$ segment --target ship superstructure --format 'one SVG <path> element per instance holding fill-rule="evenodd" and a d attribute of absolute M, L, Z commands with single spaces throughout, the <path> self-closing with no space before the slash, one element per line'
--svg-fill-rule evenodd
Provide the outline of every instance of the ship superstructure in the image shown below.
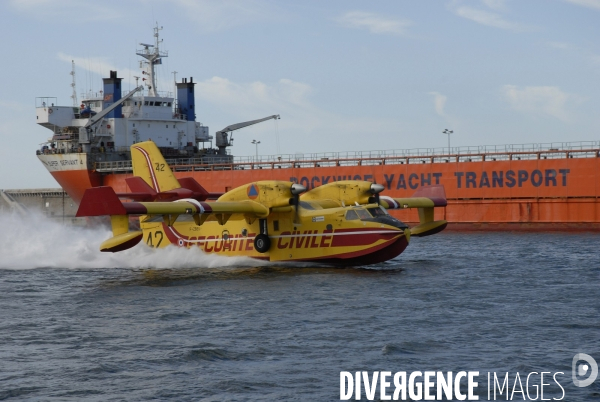
<path fill-rule="evenodd" d="M 54 154 L 85 154 L 88 168 L 93 168 L 93 163 L 100 161 L 130 160 L 128 153 L 129 146 L 136 142 L 151 139 L 160 147 L 174 150 L 174 154 L 184 155 L 198 152 L 198 144 L 211 141 L 207 127 L 196 121 L 193 78 L 184 78 L 177 85 L 177 100 L 169 94 L 160 93 L 157 89 L 155 66 L 159 65 L 168 54 L 160 49 L 159 28 L 155 27 L 155 45 L 141 44 L 142 48 L 135 53 L 145 59 L 141 63 L 143 84 L 122 97 L 122 78 L 117 77 L 117 71 L 110 71 L 110 76 L 103 79 L 103 90 L 95 94 L 88 93 L 79 106 L 59 106 L 55 104 L 55 98 L 37 98 L 36 117 L 37 123 L 51 130 L 53 135 L 49 142 L 40 149 L 39 157 L 49 167 L 55 167 L 55 158 L 46 156 Z M 225 151 L 222 160 L 228 160 Z"/>

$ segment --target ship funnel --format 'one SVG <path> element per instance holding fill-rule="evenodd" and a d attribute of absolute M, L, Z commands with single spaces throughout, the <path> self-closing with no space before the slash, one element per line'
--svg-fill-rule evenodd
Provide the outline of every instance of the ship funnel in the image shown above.
<path fill-rule="evenodd" d="M 178 108 L 177 113 L 184 116 L 185 120 L 190 121 L 195 121 L 196 117 L 195 110 L 195 99 L 193 78 L 191 77 L 189 83 L 187 78 L 183 78 L 181 83 L 177 83 L 177 90 Z"/>
<path fill-rule="evenodd" d="M 103 92 L 104 96 L 103 101 L 103 109 L 105 109 L 121 99 L 121 84 L 122 78 L 117 78 L 117 71 L 112 71 L 111 69 L 109 78 L 103 78 L 104 87 Z M 122 106 L 120 105 L 112 111 L 105 116 L 108 118 L 122 118 Z"/>

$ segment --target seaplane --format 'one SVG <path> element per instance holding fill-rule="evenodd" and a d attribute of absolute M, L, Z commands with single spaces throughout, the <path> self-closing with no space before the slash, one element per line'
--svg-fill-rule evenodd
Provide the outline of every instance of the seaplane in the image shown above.
<path fill-rule="evenodd" d="M 110 187 L 95 187 L 86 190 L 77 213 L 77 217 L 110 216 L 113 236 L 100 245 L 101 252 L 119 252 L 135 246 L 142 241 L 151 248 L 178 247 L 198 247 L 205 252 L 229 256 L 245 256 L 268 261 L 292 261 L 355 266 L 379 263 L 394 258 L 404 251 L 412 237 L 429 236 L 441 231 L 448 225 L 446 220 L 434 220 L 434 208 L 447 205 L 443 186 L 437 185 L 420 188 L 411 198 L 392 198 L 380 194 L 384 189 L 383 185 L 366 181 L 336 181 L 308 190 L 298 183 L 272 180 L 252 182 L 224 193 L 209 193 L 194 178 L 176 178 L 155 143 L 147 141 L 131 145 L 133 176 L 126 181 L 131 192 L 118 194 Z M 410 228 L 403 222 L 389 215 L 387 209 L 418 208 L 419 224 Z"/>

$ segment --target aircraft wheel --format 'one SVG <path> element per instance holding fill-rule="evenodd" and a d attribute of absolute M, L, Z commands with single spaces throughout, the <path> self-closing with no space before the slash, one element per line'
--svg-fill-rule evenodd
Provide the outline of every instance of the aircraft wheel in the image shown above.
<path fill-rule="evenodd" d="M 254 242 L 254 246 L 257 252 L 264 253 L 269 250 L 271 244 L 270 240 L 268 236 L 264 234 L 260 234 L 255 237 Z"/>

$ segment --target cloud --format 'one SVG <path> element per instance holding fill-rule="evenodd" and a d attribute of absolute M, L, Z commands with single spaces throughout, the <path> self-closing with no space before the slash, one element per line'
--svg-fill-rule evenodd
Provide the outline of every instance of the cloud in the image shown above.
<path fill-rule="evenodd" d="M 285 117 L 281 122 L 284 127 L 291 121 L 296 125 L 310 131 L 318 128 L 327 122 L 335 121 L 336 117 L 325 111 L 318 108 L 310 102 L 310 97 L 314 90 L 310 85 L 288 79 L 281 79 L 274 83 L 269 84 L 258 81 L 247 83 L 236 83 L 226 78 L 216 76 L 197 83 L 195 93 L 198 100 L 217 106 L 219 110 L 228 110 L 235 111 L 236 118 L 251 119 L 274 114 L 279 114 Z"/>
<path fill-rule="evenodd" d="M 308 84 L 284 78 L 272 83 L 266 83 L 258 81 L 247 83 L 237 83 L 225 78 L 216 76 L 196 84 L 196 97 L 199 102 L 215 105 L 217 110 L 231 111 L 220 118 L 248 120 L 275 114 L 281 115 L 278 125 L 286 136 L 284 152 L 315 152 L 314 144 L 318 143 L 321 150 L 340 150 L 339 138 L 345 138 L 343 148 L 348 149 L 363 146 L 364 132 L 391 134 L 401 131 L 401 123 L 393 119 L 362 117 L 333 113 L 314 104 L 311 99 L 316 90 Z M 264 129 L 269 129 L 267 124 Z M 259 126 L 256 130 L 262 130 Z"/>
<path fill-rule="evenodd" d="M 74 61 L 76 66 L 85 70 L 98 74 L 102 76 L 108 76 L 109 70 L 117 70 L 117 68 L 112 64 L 108 62 L 106 58 L 100 57 L 93 57 L 87 58 L 74 56 L 59 52 L 57 55 L 58 59 L 62 61 L 69 62 Z"/>
<path fill-rule="evenodd" d="M 547 42 L 547 45 L 554 48 L 558 49 L 565 50 L 572 48 L 572 47 L 569 43 L 563 42 Z"/>
<path fill-rule="evenodd" d="M 466 6 L 461 6 L 454 10 L 455 14 L 461 17 L 471 20 L 480 24 L 493 27 L 516 32 L 529 31 L 534 29 L 534 27 L 512 22 L 506 20 L 499 14 L 473 8 Z"/>
<path fill-rule="evenodd" d="M 359 11 L 350 11 L 341 16 L 336 18 L 337 22 L 346 27 L 351 28 L 364 29 L 368 30 L 372 33 L 379 34 L 387 34 L 402 35 L 406 33 L 406 29 L 413 24 L 411 21 L 405 19 L 391 18 L 371 13 Z"/>
<path fill-rule="evenodd" d="M 261 0 L 231 0 L 223 1 L 201 0 L 171 0 L 171 3 L 181 9 L 186 17 L 198 23 L 197 27 L 202 30 L 207 31 L 220 31 L 231 28 L 235 26 L 262 21 L 275 20 L 280 17 L 273 6 Z M 163 0 L 155 2 L 162 4 Z"/>
<path fill-rule="evenodd" d="M 429 92 L 429 94 L 434 96 L 434 107 L 436 112 L 439 116 L 446 117 L 446 115 L 445 110 L 444 110 L 447 99 L 447 97 L 437 92 Z"/>
<path fill-rule="evenodd" d="M 531 86 L 520 88 L 514 85 L 503 85 L 502 92 L 504 97 L 514 110 L 529 114 L 551 116 L 563 121 L 569 120 L 569 114 L 566 109 L 569 102 L 577 99 L 579 97 L 561 91 L 558 87 L 550 86 Z"/>
<path fill-rule="evenodd" d="M 505 0 L 482 0 L 483 3 L 488 7 L 492 9 L 498 10 L 502 10 L 506 8 L 505 4 Z"/>
<path fill-rule="evenodd" d="M 123 78 L 123 82 L 129 84 L 133 88 L 135 84 L 134 76 L 141 76 L 141 70 L 134 70 L 127 68 L 120 68 L 110 62 L 108 58 L 102 57 L 82 57 L 74 56 L 59 52 L 57 56 L 59 60 L 70 63 L 74 61 L 77 69 L 82 69 L 98 75 L 100 77 L 108 77 L 110 71 L 112 70 L 117 71 L 119 78 Z M 166 88 L 172 92 L 173 81 L 157 81 L 157 86 L 160 91 L 162 91 Z M 100 88 L 103 84 L 99 81 L 96 81 Z M 138 83 L 141 84 L 142 80 Z"/>
<path fill-rule="evenodd" d="M 122 18 L 123 14 L 120 8 L 107 6 L 99 2 L 95 2 L 91 8 L 90 3 L 85 1 L 71 0 L 10 0 L 10 5 L 16 10 L 27 15 L 35 18 L 47 20 L 56 18 L 60 18 L 75 23 L 82 23 L 94 21 L 100 21 L 117 20 Z"/>
<path fill-rule="evenodd" d="M 28 110 L 31 108 L 19 102 L 13 101 L 8 101 L 0 100 L 0 107 L 14 111 L 23 111 Z"/>
<path fill-rule="evenodd" d="M 258 81 L 243 83 L 235 82 L 223 77 L 215 76 L 209 79 L 196 83 L 195 92 L 198 110 L 201 106 L 212 110 L 211 116 L 199 115 L 199 120 L 204 121 L 205 116 L 211 118 L 211 124 L 225 126 L 237 121 L 250 120 L 275 114 L 281 114 L 281 119 L 276 123 L 286 135 L 284 152 L 314 152 L 314 143 L 320 143 L 323 150 L 339 150 L 339 142 L 335 139 L 346 136 L 345 145 L 351 149 L 363 146 L 364 132 L 375 132 L 387 135 L 401 131 L 402 123 L 394 119 L 363 117 L 333 113 L 314 104 L 311 98 L 316 91 L 311 85 L 287 78 L 268 83 Z M 74 59 L 78 68 L 106 77 L 109 70 L 118 70 L 120 77 L 124 77 L 124 83 L 138 73 L 112 64 L 107 58 L 100 57 L 84 58 L 58 53 L 59 59 L 69 63 Z M 159 90 L 169 90 L 173 84 L 171 79 L 157 82 Z M 268 125 L 252 128 L 258 132 L 269 130 Z M 275 153 L 275 149 L 267 152 Z"/>
<path fill-rule="evenodd" d="M 244 84 L 235 83 L 226 78 L 215 76 L 208 80 L 202 81 L 197 84 L 196 96 L 218 104 L 238 107 L 250 110 L 256 108 L 279 108 L 286 105 L 295 107 L 310 108 L 310 104 L 307 99 L 312 90 L 309 85 L 287 79 L 280 79 L 275 85 L 268 85 L 260 81 Z"/>
<path fill-rule="evenodd" d="M 600 55 L 594 53 L 588 49 L 582 48 L 567 42 L 547 42 L 547 46 L 563 51 L 568 51 L 572 54 L 582 58 L 587 62 L 592 64 L 594 66 L 600 65 Z"/>
<path fill-rule="evenodd" d="M 89 1 L 73 0 L 9 0 L 12 8 L 24 14 L 36 18 L 69 20 L 74 23 L 82 23 L 96 21 L 122 20 L 128 17 L 130 9 L 158 10 L 168 6 L 176 13 L 197 23 L 196 27 L 200 30 L 207 31 L 220 31 L 243 24 L 255 22 L 273 20 L 281 18 L 280 13 L 273 12 L 278 8 L 264 0 L 231 0 L 223 1 L 201 0 L 141 0 L 125 2 L 115 5 L 107 5 L 103 2 L 93 2 L 93 8 Z"/>
<path fill-rule="evenodd" d="M 565 1 L 574 4 L 586 7 L 600 10 L 600 0 L 563 0 Z"/>

